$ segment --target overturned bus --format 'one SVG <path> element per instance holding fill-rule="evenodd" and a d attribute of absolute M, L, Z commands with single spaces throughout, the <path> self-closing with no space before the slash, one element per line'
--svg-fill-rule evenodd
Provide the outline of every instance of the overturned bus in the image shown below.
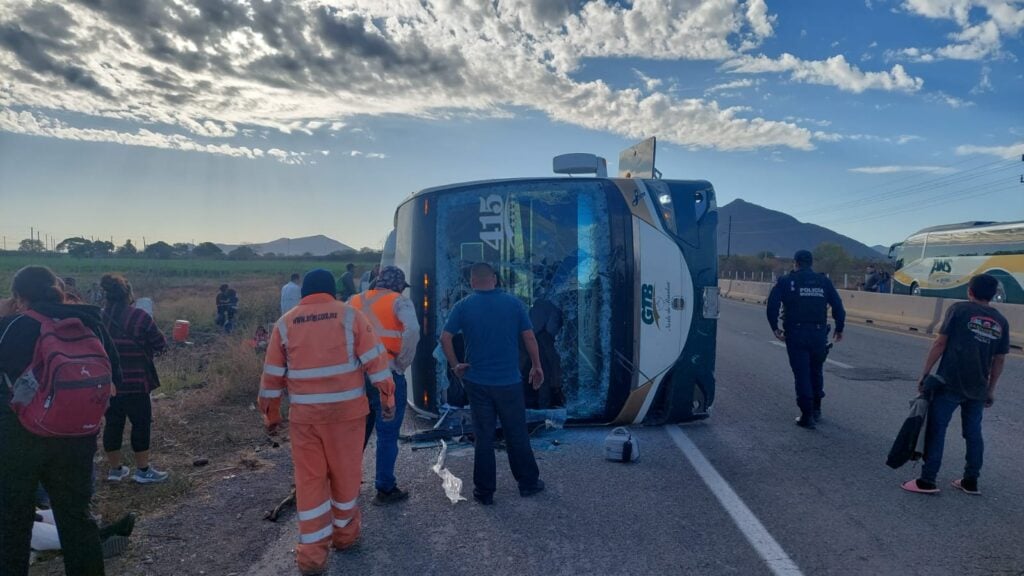
<path fill-rule="evenodd" d="M 526 385 L 527 362 L 524 355 L 524 383 L 528 408 L 563 409 L 571 423 L 669 423 L 706 418 L 713 403 L 718 302 L 716 240 L 718 217 L 714 188 L 705 180 L 662 180 L 654 166 L 655 143 L 653 138 L 621 153 L 619 177 L 607 178 L 604 159 L 590 154 L 570 154 L 555 158 L 555 172 L 566 175 L 589 173 L 591 177 L 542 177 L 461 183 L 421 190 L 398 207 L 392 236 L 385 247 L 384 263 L 397 265 L 406 272 L 423 333 L 415 361 L 408 371 L 409 403 L 418 412 L 437 415 L 449 406 L 468 405 L 464 389 L 450 371 L 436 343 L 453 305 L 470 292 L 468 270 L 474 262 L 488 261 L 498 273 L 500 285 L 528 306 L 538 340 L 547 381 L 539 392 Z"/>

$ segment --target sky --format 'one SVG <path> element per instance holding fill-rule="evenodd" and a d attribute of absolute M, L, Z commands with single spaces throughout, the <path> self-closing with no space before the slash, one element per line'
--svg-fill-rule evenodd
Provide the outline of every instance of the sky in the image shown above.
<path fill-rule="evenodd" d="M 398 204 L 418 189 L 470 180 L 551 175 L 551 157 L 572 151 L 604 155 L 614 173 L 619 150 L 649 136 L 658 138 L 657 166 L 666 178 L 711 180 L 722 205 L 738 197 L 833 229 L 868 244 L 890 244 L 923 227 L 965 220 L 1024 220 L 1024 0 L 632 0 L 94 0 L 52 1 L 0 0 L 0 233 L 9 248 L 35 229 L 54 239 L 83 236 L 134 242 L 251 242 L 323 234 L 356 247 L 382 245 Z"/>

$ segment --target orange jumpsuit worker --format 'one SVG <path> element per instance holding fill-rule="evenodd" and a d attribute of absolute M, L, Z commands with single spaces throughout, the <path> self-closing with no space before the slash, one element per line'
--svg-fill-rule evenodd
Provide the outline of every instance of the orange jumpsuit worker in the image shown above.
<path fill-rule="evenodd" d="M 273 433 L 281 422 L 280 409 L 281 397 L 287 391 L 290 401 L 291 435 L 299 526 L 298 566 L 304 576 L 320 574 L 326 570 L 330 545 L 342 550 L 354 544 L 360 532 L 360 515 L 357 502 L 362 474 L 362 447 L 366 416 L 369 412 L 364 383 L 364 375 L 379 391 L 385 418 L 393 418 L 395 413 L 394 386 L 387 353 L 362 313 L 334 298 L 334 279 L 329 271 L 318 269 L 306 274 L 303 281 L 300 304 L 283 315 L 275 325 L 267 353 L 259 394 L 259 404 L 268 431 Z"/>

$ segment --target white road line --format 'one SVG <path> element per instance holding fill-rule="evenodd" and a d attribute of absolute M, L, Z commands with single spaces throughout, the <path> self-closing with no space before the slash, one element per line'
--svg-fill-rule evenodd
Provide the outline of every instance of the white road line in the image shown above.
<path fill-rule="evenodd" d="M 775 540 L 723 477 L 718 473 L 697 447 L 678 426 L 666 426 L 666 430 L 697 472 L 771 571 L 775 576 L 802 576 L 800 569 Z"/>
<path fill-rule="evenodd" d="M 852 369 L 855 368 L 851 365 L 840 362 L 830 359 L 826 359 L 826 363 L 828 363 L 844 369 Z M 785 343 L 777 340 L 771 340 L 770 343 L 775 345 L 781 347 L 785 348 Z"/>

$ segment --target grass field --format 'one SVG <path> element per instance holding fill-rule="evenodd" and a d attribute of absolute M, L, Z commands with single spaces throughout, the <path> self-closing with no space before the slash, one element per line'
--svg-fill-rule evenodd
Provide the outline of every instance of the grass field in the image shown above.
<path fill-rule="evenodd" d="M 80 289 L 84 290 L 104 274 L 112 272 L 122 273 L 138 288 L 148 288 L 151 280 L 162 286 L 194 284 L 195 279 L 215 279 L 230 283 L 234 279 L 245 277 L 258 277 L 273 278 L 283 284 L 291 273 L 300 273 L 320 267 L 330 270 L 338 277 L 348 262 L 354 263 L 361 272 L 379 261 L 379 254 L 359 254 L 343 260 L 291 259 L 221 260 L 189 259 L 175 259 L 163 260 L 147 258 L 74 258 L 66 255 L 52 254 L 28 254 L 13 252 L 0 252 L 0 297 L 8 296 L 11 280 L 15 272 L 22 267 L 35 264 L 48 266 L 61 277 L 74 276 Z"/>

